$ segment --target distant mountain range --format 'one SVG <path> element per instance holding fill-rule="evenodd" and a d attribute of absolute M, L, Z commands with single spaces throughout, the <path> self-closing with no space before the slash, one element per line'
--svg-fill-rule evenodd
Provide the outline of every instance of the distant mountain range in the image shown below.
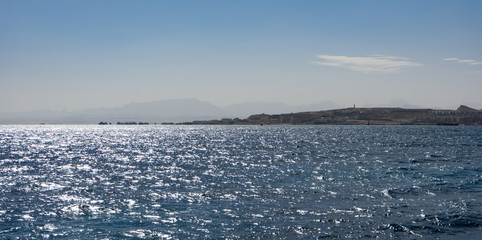
<path fill-rule="evenodd" d="M 61 111 L 44 110 L 16 113 L 0 113 L 0 124 L 37 124 L 41 123 L 54 124 L 89 124 L 103 122 L 108 122 L 112 123 L 133 121 L 138 122 L 148 122 L 153 123 L 172 122 L 176 123 L 183 122 L 201 121 L 228 118 L 235 118 L 244 119 L 257 114 L 287 114 L 328 110 L 339 109 L 344 107 L 330 101 L 326 101 L 315 104 L 295 106 L 276 102 L 252 102 L 236 104 L 224 107 L 216 106 L 208 102 L 195 99 L 175 99 L 173 100 L 167 100 L 137 103 L 131 103 L 118 108 L 102 108 L 88 109 L 76 111 L 69 111 L 65 110 Z M 402 107 L 408 107 L 412 109 L 421 109 L 418 107 L 407 103 L 400 100 L 396 100 L 387 105 Z M 382 108 L 383 104 L 377 106 Z"/>
<path fill-rule="evenodd" d="M 223 118 L 245 118 L 253 114 L 258 114 L 262 113 L 269 114 L 333 109 L 342 107 L 340 105 L 327 101 L 316 104 L 295 106 L 274 102 L 253 102 L 236 104 L 224 107 L 219 107 L 207 102 L 196 99 L 177 99 L 173 100 L 167 100 L 137 103 L 131 103 L 119 108 L 102 108 L 88 109 L 76 111 L 60 111 L 44 110 L 16 113 L 0 113 L 0 124 L 52 123 L 82 124 L 97 123 L 101 121 L 108 122 L 140 121 L 147 122 L 178 122 L 198 120 L 207 120 Z"/>

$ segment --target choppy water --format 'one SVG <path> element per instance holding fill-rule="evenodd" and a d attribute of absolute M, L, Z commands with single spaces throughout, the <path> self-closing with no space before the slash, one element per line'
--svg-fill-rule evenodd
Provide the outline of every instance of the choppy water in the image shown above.
<path fill-rule="evenodd" d="M 438 239 L 482 238 L 482 127 L 388 126 L 100 126 L 0 126 L 0 239 L 26 239 L 41 238 L 64 239 L 149 239 L 224 238 L 235 239 L 258 238 L 262 239 L 363 238 Z"/>

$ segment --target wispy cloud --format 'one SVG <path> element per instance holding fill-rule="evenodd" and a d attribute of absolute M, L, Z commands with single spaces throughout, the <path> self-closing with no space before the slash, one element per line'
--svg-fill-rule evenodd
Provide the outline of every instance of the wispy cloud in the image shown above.
<path fill-rule="evenodd" d="M 458 61 L 461 59 L 457 58 L 445 58 L 442 60 L 449 61 Z"/>
<path fill-rule="evenodd" d="M 402 68 L 422 66 L 422 64 L 410 61 L 406 58 L 392 56 L 388 56 L 376 55 L 368 57 L 354 57 L 342 56 L 324 55 L 320 55 L 317 57 L 323 61 L 314 61 L 313 64 L 325 66 L 336 67 L 367 73 L 394 73 L 399 72 Z"/>
<path fill-rule="evenodd" d="M 461 63 L 465 63 L 471 65 L 482 65 L 482 61 L 479 61 L 467 59 L 453 58 L 454 57 L 450 58 L 445 58 L 441 60 L 449 61 L 453 61 Z"/>

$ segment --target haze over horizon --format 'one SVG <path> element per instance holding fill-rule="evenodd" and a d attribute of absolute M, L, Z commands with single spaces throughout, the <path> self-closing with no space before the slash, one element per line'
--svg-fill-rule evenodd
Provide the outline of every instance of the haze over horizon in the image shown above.
<path fill-rule="evenodd" d="M 21 112 L 45 109 L 73 111 L 103 107 L 116 108 L 129 104 L 174 99 L 197 99 L 223 107 L 245 102 L 274 102 L 297 106 L 330 101 L 341 106 L 414 105 L 419 107 L 454 108 L 461 104 L 482 110 L 482 1 L 471 0 L 383 1 L 379 0 L 361 1 L 127 1 L 14 1 L 0 1 L 0 112 Z"/>

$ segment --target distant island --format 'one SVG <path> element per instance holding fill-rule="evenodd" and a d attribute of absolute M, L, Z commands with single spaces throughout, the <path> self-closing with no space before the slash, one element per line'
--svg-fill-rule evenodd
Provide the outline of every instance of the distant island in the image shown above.
<path fill-rule="evenodd" d="M 232 118 L 224 118 L 220 120 L 196 121 L 183 123 L 183 124 L 206 125 L 478 125 L 482 124 L 482 111 L 462 105 L 456 110 L 418 109 L 392 108 L 356 108 L 356 107 L 332 110 L 277 114 L 258 114 L 249 116 L 247 119 Z"/>

